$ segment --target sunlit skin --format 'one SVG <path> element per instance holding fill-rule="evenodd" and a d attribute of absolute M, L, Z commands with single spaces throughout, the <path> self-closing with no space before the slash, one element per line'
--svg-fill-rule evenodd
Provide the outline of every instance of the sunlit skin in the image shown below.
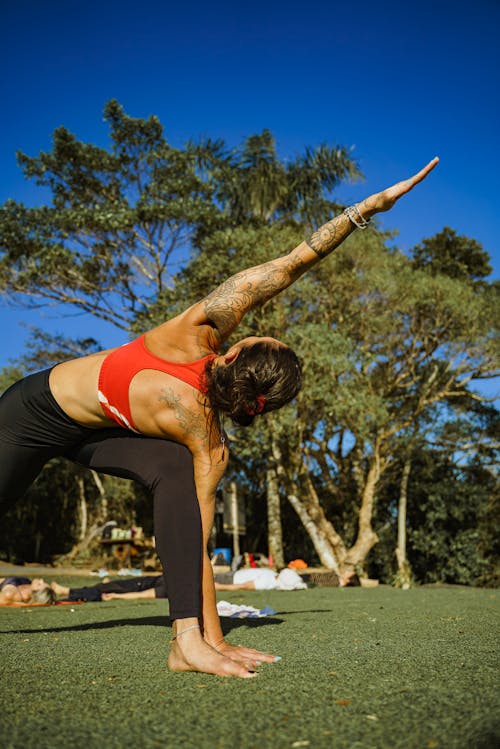
<path fill-rule="evenodd" d="M 220 429 L 215 424 L 208 400 L 188 384 L 170 375 L 154 370 L 141 370 L 130 383 L 129 396 L 133 420 L 142 434 L 176 441 L 186 446 L 192 454 L 196 487 L 201 512 L 203 536 L 202 607 L 201 630 L 196 628 L 197 619 L 179 619 L 174 624 L 175 639 L 169 657 L 169 667 L 176 671 L 195 670 L 226 676 L 253 677 L 256 662 L 272 662 L 276 657 L 255 650 L 231 645 L 225 641 L 217 614 L 213 574 L 206 549 L 214 518 L 215 492 L 227 466 L 229 450 L 223 450 Z M 261 340 L 286 345 L 274 339 L 250 337 L 235 343 L 223 354 L 222 349 L 244 316 L 287 288 L 341 244 L 357 228 L 343 212 L 326 223 L 289 253 L 236 274 L 224 282 L 205 298 L 176 317 L 147 332 L 145 336 L 146 347 L 157 356 L 174 362 L 189 362 L 210 354 L 216 354 L 215 366 L 230 366 L 243 348 Z M 97 396 L 99 371 L 108 351 L 59 364 L 50 374 L 50 388 L 61 408 L 78 423 L 95 429 L 116 426 L 103 413 Z M 438 163 L 437 157 L 411 178 L 370 196 L 357 205 L 364 219 L 368 220 L 377 213 L 387 211 L 402 197 L 428 176 Z"/>

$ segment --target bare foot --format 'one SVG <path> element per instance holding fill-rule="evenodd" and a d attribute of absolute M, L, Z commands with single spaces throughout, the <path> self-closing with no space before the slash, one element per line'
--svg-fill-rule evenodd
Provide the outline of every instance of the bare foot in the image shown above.
<path fill-rule="evenodd" d="M 50 584 L 51 589 L 57 594 L 55 595 L 63 596 L 65 596 L 69 595 L 69 588 L 67 587 L 62 586 L 56 582 L 55 581 Z"/>
<path fill-rule="evenodd" d="M 205 642 L 198 629 L 192 632 L 187 632 L 175 639 L 168 657 L 168 668 L 173 671 L 181 672 L 193 671 L 212 674 L 224 677 L 232 676 L 242 678 L 252 678 L 257 675 L 255 671 L 249 669 L 244 665 L 222 655 Z"/>

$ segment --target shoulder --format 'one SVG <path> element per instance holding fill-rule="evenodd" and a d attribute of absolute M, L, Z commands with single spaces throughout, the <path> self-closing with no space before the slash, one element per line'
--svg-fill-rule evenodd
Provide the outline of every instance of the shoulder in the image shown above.
<path fill-rule="evenodd" d="M 200 358 L 211 353 L 217 353 L 221 343 L 221 339 L 215 326 L 208 320 L 202 303 L 197 303 L 179 315 L 146 332 L 148 343 L 152 342 L 164 349 L 167 356 L 169 348 L 173 351 L 190 352 L 188 359 Z"/>

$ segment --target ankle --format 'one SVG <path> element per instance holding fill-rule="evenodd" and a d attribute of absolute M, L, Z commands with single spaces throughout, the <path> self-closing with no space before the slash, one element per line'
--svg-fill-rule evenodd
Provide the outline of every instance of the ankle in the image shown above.
<path fill-rule="evenodd" d="M 175 641 L 182 636 L 187 633 L 194 630 L 200 630 L 200 625 L 197 623 L 181 629 L 176 629 L 176 634 L 172 637 L 171 642 Z"/>

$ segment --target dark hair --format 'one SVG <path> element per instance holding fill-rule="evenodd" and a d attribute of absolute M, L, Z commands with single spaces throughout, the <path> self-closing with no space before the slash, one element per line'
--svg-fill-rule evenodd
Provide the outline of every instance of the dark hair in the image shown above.
<path fill-rule="evenodd" d="M 256 414 L 276 410 L 291 401 L 299 392 L 301 385 L 301 365 L 295 353 L 289 347 L 263 341 L 242 348 L 234 361 L 224 366 L 209 364 L 205 374 L 206 392 L 212 408 L 228 415 L 238 425 L 247 426 L 252 423 Z"/>

